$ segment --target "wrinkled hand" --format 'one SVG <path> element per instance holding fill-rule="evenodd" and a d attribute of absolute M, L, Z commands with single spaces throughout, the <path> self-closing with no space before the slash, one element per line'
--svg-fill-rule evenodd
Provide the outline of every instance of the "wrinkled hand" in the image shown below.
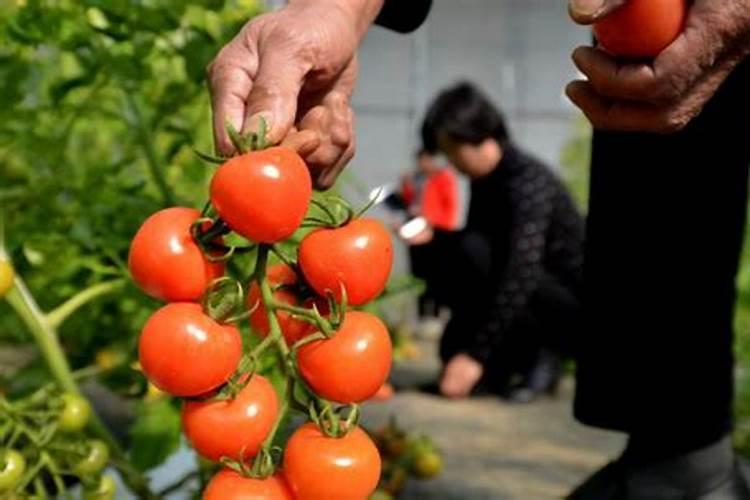
<path fill-rule="evenodd" d="M 595 127 L 602 129 L 670 133 L 681 130 L 699 113 L 739 62 L 750 53 L 750 0 L 696 0 L 690 8 L 684 32 L 650 64 L 622 62 L 595 48 L 579 47 L 573 54 L 574 63 L 589 80 L 571 82 L 567 88 L 567 95 L 586 115 Z M 570 13 L 575 21 L 582 24 L 590 24 L 604 17 L 628 0 L 570 0 Z"/>
<path fill-rule="evenodd" d="M 468 396 L 479 381 L 484 371 L 483 366 L 473 358 L 465 354 L 458 354 L 449 360 L 444 369 L 440 384 L 440 392 L 445 396 L 451 398 L 462 398 Z"/>
<path fill-rule="evenodd" d="M 287 6 L 277 11 L 260 16 L 247 23 L 236 37 L 223 48 L 209 67 L 209 81 L 212 97 L 214 135 L 217 151 L 225 155 L 232 154 L 234 149 L 225 129 L 227 121 L 243 133 L 257 130 L 262 116 L 270 126 L 268 138 L 273 144 L 282 143 L 297 150 L 306 160 L 318 187 L 330 187 L 354 153 L 353 113 L 349 103 L 356 80 L 357 69 L 355 52 L 359 42 L 382 5 L 382 0 L 292 0 Z"/>

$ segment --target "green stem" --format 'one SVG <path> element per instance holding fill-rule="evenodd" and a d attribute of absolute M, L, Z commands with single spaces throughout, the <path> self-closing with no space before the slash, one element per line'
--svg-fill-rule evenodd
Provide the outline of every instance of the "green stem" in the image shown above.
<path fill-rule="evenodd" d="M 46 314 L 47 325 L 52 329 L 56 329 L 72 314 L 81 307 L 94 299 L 112 292 L 116 290 L 125 284 L 126 280 L 124 278 L 107 282 L 96 284 L 77 293 L 55 309 Z"/>
<path fill-rule="evenodd" d="M 257 279 L 266 311 L 269 324 L 269 335 L 277 345 L 283 360 L 287 358 L 289 353 L 289 349 L 284 340 L 278 320 L 272 291 L 266 275 L 266 270 L 270 248 L 268 245 L 260 245 L 258 252 L 255 274 Z"/>
<path fill-rule="evenodd" d="M 125 93 L 128 105 L 135 119 L 134 127 L 138 137 L 138 141 L 144 152 L 151 175 L 157 186 L 161 194 L 165 206 L 171 206 L 175 204 L 174 196 L 164 176 L 151 136 L 152 132 L 141 109 L 136 100 L 129 92 L 125 91 Z"/>
<path fill-rule="evenodd" d="M 78 394 L 80 391 L 58 338 L 56 331 L 49 324 L 45 316 L 20 276 L 16 276 L 14 286 L 5 297 L 10 305 L 26 325 L 42 354 L 54 379 L 63 390 Z M 122 448 L 96 414 L 93 414 L 89 425 L 91 430 L 109 446 L 113 459 L 117 459 L 119 463 L 118 468 L 129 487 L 143 499 L 157 499 L 150 490 L 146 478 L 129 463 Z"/>

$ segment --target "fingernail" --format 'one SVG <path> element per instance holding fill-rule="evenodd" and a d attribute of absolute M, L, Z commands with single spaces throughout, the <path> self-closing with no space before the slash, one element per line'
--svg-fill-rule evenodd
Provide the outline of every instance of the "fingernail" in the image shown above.
<path fill-rule="evenodd" d="M 595 14 L 603 8 L 606 0 L 570 0 L 570 10 L 575 14 L 583 16 L 590 16 Z"/>

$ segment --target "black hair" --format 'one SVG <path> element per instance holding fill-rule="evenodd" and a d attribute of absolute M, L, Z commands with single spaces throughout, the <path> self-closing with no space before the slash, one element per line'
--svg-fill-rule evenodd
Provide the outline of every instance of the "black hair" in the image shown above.
<path fill-rule="evenodd" d="M 461 82 L 451 87 L 442 91 L 430 105 L 425 117 L 422 127 L 422 138 L 424 149 L 433 152 L 438 151 L 438 138 L 442 133 L 459 143 L 479 144 L 489 138 L 493 138 L 503 145 L 509 138 L 509 133 L 502 113 L 483 92 L 470 82 Z"/>

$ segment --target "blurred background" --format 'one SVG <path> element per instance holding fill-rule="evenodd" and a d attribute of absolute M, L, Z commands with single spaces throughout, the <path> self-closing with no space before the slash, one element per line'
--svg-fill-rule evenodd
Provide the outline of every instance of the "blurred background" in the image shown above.
<path fill-rule="evenodd" d="M 122 441 L 135 468 L 147 473 L 168 498 L 192 498 L 199 478 L 197 461 L 180 436 L 178 404 L 154 392 L 133 368 L 139 329 L 158 303 L 140 294 L 127 280 L 126 258 L 130 239 L 144 219 L 159 208 L 174 204 L 202 207 L 212 170 L 192 152 L 212 150 L 205 68 L 217 51 L 249 18 L 283 3 L 251 0 L 70 0 L 0 0 L 0 226 L 0 246 L 29 292 L 0 303 L 0 393 L 11 399 L 25 396 L 58 376 L 49 353 L 56 350 L 55 337 L 103 418 Z M 585 121 L 563 95 L 562 88 L 576 73 L 569 56 L 575 46 L 589 42 L 590 34 L 568 22 L 565 3 L 546 0 L 436 0 L 428 22 L 415 33 L 403 36 L 373 27 L 360 49 L 360 79 L 354 100 L 357 115 L 358 153 L 336 189 L 361 202 L 373 188 L 398 181 L 403 173 L 414 169 L 419 127 L 427 104 L 439 90 L 461 79 L 478 83 L 504 111 L 516 141 L 554 167 L 585 212 L 590 131 Z M 417 448 L 438 452 L 442 463 L 429 480 L 417 478 L 412 458 L 392 451 L 392 468 L 382 484 L 398 498 L 523 499 L 557 498 L 620 451 L 621 436 L 580 427 L 569 415 L 572 395 L 571 366 L 558 395 L 526 406 L 512 406 L 490 397 L 451 403 L 410 389 L 436 377 L 439 367 L 435 352 L 441 324 L 422 325 L 416 318 L 416 304 L 420 286 L 410 279 L 406 247 L 398 245 L 393 291 L 375 306 L 388 323 L 396 346 L 395 396 L 365 407 L 365 424 L 400 436 Z M 739 280 L 737 323 L 738 388 L 736 446 L 750 457 L 750 379 L 744 369 L 750 358 L 750 246 L 746 245 Z M 121 483 L 117 498 L 134 498 Z M 52 323 L 41 311 L 59 311 Z M 384 427 L 394 415 L 397 429 Z"/>

